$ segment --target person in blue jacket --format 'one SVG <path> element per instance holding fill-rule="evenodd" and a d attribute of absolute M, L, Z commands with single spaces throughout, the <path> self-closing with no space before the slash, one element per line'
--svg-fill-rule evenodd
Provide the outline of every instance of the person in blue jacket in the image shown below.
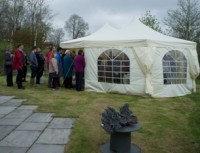
<path fill-rule="evenodd" d="M 64 80 L 64 84 L 65 88 L 72 88 L 72 82 L 73 66 L 73 60 L 70 54 L 70 52 L 71 51 L 67 50 L 65 51 L 65 55 L 63 59 L 63 68 Z"/>
<path fill-rule="evenodd" d="M 60 88 L 60 79 L 63 75 L 63 63 L 61 54 L 62 50 L 62 48 L 61 47 L 57 47 L 56 55 L 56 59 L 58 63 L 58 73 L 59 79 L 58 77 L 59 82 L 58 80 L 58 85 Z"/>
<path fill-rule="evenodd" d="M 8 46 L 6 51 L 5 54 L 5 63 L 4 68 L 6 76 L 7 87 L 8 86 L 13 86 L 13 73 L 12 69 L 13 59 L 12 48 L 13 50 L 12 46 Z"/>

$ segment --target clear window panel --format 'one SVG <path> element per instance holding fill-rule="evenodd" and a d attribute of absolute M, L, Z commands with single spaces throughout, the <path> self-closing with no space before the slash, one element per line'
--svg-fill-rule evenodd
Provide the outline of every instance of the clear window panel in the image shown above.
<path fill-rule="evenodd" d="M 106 71 L 104 69 L 104 66 L 98 66 L 98 70 L 102 71 Z"/>
<path fill-rule="evenodd" d="M 98 81 L 101 82 L 105 82 L 105 77 L 98 77 Z"/>
<path fill-rule="evenodd" d="M 121 51 L 116 49 L 111 49 L 107 50 L 100 55 L 97 62 L 98 66 L 98 81 L 101 82 L 111 83 L 120 84 L 129 84 L 130 82 L 130 63 L 129 59 L 127 55 Z M 125 80 L 127 81 L 124 81 Z"/>
<path fill-rule="evenodd" d="M 176 50 L 172 50 L 165 54 L 165 56 L 163 58 L 163 83 L 166 84 L 185 84 L 187 79 L 187 60 L 182 52 Z"/>

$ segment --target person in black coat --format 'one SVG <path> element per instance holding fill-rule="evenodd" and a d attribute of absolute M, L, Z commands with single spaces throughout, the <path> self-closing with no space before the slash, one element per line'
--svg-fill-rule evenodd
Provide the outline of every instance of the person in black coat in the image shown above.
<path fill-rule="evenodd" d="M 4 68 L 6 76 L 7 87 L 8 86 L 13 86 L 13 72 L 12 68 L 13 60 L 12 48 L 13 50 L 12 46 L 8 46 L 6 51 L 5 54 L 5 61 Z"/>
<path fill-rule="evenodd" d="M 23 82 L 27 82 L 26 78 L 27 74 L 27 66 L 29 65 L 29 61 L 25 51 L 23 51 L 24 56 L 24 60 L 23 73 L 22 80 Z"/>
<path fill-rule="evenodd" d="M 44 70 L 45 58 L 43 54 L 42 53 L 40 48 L 37 48 L 36 56 L 38 63 L 38 65 L 36 77 L 36 84 L 40 84 L 40 80 L 43 74 Z"/>

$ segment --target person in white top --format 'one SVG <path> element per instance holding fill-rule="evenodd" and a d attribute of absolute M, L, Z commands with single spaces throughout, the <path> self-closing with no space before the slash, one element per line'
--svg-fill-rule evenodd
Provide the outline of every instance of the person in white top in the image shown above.
<path fill-rule="evenodd" d="M 56 58 L 56 54 L 53 48 L 53 52 L 50 58 L 49 68 L 49 72 L 52 78 L 52 88 L 54 89 L 58 89 L 59 77 L 58 71 L 59 71 L 58 67 L 58 63 Z"/>

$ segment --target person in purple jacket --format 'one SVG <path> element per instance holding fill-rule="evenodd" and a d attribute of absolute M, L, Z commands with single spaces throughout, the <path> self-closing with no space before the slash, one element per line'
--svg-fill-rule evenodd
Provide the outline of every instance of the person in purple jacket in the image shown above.
<path fill-rule="evenodd" d="M 37 47 L 35 46 L 34 46 L 31 51 L 30 56 L 30 66 L 31 72 L 30 85 L 32 85 L 32 87 L 35 83 L 35 78 L 37 74 L 38 62 L 36 56 Z"/>
<path fill-rule="evenodd" d="M 85 60 L 83 54 L 83 50 L 79 50 L 78 53 L 79 54 L 75 57 L 74 62 L 75 69 L 76 75 L 76 89 L 77 91 L 81 91 L 82 86 L 83 82 L 84 71 L 85 65 Z"/>

